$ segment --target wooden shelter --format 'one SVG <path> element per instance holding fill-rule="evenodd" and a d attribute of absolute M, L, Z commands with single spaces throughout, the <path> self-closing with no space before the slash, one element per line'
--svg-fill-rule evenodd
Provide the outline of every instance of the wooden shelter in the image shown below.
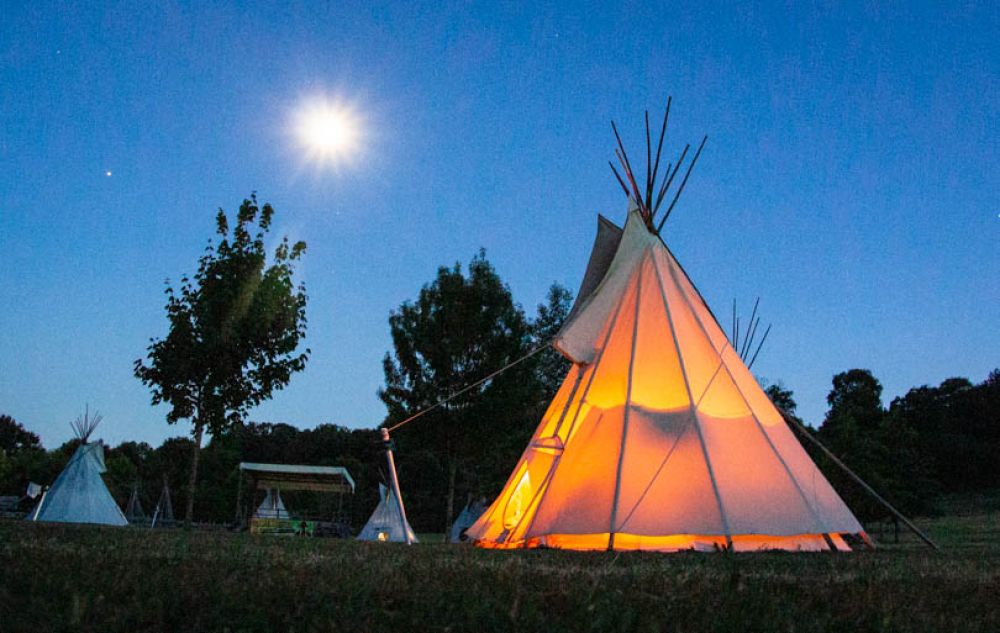
<path fill-rule="evenodd" d="M 242 462 L 239 466 L 239 485 L 237 497 L 237 520 L 240 525 L 248 525 L 252 533 L 271 534 L 303 534 L 314 535 L 330 530 L 337 531 L 342 518 L 344 494 L 354 494 L 356 484 L 346 468 L 335 466 L 328 466 L 256 463 Z M 271 499 L 280 499 L 281 492 L 302 491 L 337 494 L 336 510 L 327 517 L 309 517 L 286 511 L 282 504 L 282 512 L 260 517 L 258 512 L 248 517 L 249 508 L 259 509 L 258 494 Z"/>

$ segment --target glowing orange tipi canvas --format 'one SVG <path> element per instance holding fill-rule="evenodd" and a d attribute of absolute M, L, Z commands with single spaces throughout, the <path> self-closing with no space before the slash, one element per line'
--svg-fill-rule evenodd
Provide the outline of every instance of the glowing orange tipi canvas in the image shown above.
<path fill-rule="evenodd" d="M 784 420 L 739 357 L 686 274 L 634 204 L 623 230 L 603 218 L 576 306 L 553 344 L 574 363 L 500 495 L 466 534 L 479 546 L 495 548 L 541 547 L 658 551 L 731 549 L 850 550 L 842 535 L 863 534 L 861 525 L 803 449 Z"/>

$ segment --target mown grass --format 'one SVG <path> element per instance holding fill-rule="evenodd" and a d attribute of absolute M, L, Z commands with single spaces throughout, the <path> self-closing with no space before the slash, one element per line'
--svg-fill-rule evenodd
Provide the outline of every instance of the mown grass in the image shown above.
<path fill-rule="evenodd" d="M 502 552 L 433 544 L 412 547 L 302 538 L 266 538 L 211 532 L 158 531 L 0 522 L 0 631 L 477 631 L 957 631 L 1000 631 L 1000 520 L 979 516 L 921 522 L 946 550 L 937 554 L 909 540 L 874 552 L 847 554 L 622 554 L 533 551 Z"/>

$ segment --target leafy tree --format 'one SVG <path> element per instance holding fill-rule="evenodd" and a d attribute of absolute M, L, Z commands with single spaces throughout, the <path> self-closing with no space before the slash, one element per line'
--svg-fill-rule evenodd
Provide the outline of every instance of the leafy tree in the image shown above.
<path fill-rule="evenodd" d="M 923 512 L 931 509 L 930 500 L 936 487 L 920 457 L 915 430 L 899 418 L 888 415 L 881 402 L 882 386 L 869 370 L 853 369 L 834 376 L 832 389 L 827 398 L 830 408 L 818 433 L 821 440 L 846 464 L 883 496 L 904 512 Z M 877 518 L 884 516 L 886 512 L 875 500 L 861 490 L 823 456 L 815 455 L 817 462 L 851 507 L 862 517 Z"/>
<path fill-rule="evenodd" d="M 402 420 L 484 378 L 506 364 L 526 354 L 532 342 L 532 330 L 521 308 L 515 304 L 507 287 L 481 252 L 469 262 L 467 276 L 459 263 L 451 268 L 441 267 L 435 279 L 422 288 L 416 301 L 406 301 L 389 316 L 394 351 L 383 359 L 385 385 L 378 393 L 388 410 L 387 426 Z M 399 432 L 397 439 L 414 455 L 421 449 L 436 455 L 445 470 L 445 531 L 453 521 L 456 481 L 461 473 L 470 488 L 483 473 L 474 467 L 492 447 L 492 439 L 510 425 L 521 426 L 527 409 L 540 396 L 532 362 L 525 362 L 448 402 Z"/>
<path fill-rule="evenodd" d="M 864 429 L 872 429 L 878 426 L 884 413 L 881 398 L 883 387 L 868 369 L 853 369 L 833 376 L 833 387 L 827 397 L 830 408 L 823 425 L 830 432 L 840 423 L 853 423 Z"/>
<path fill-rule="evenodd" d="M 35 434 L 27 430 L 11 416 L 4 414 L 0 416 L 0 452 L 8 453 L 12 453 L 16 451 L 41 448 L 40 438 Z"/>
<path fill-rule="evenodd" d="M 43 476 L 48 474 L 50 467 L 48 456 L 42 447 L 39 437 L 26 429 L 11 416 L 4 414 L 0 416 L 0 494 L 22 495 L 29 480 L 48 481 Z"/>
<path fill-rule="evenodd" d="M 795 401 L 793 391 L 784 387 L 783 382 L 778 382 L 764 386 L 764 390 L 774 405 L 796 420 L 803 425 L 803 421 L 796 415 L 797 411 L 797 402 Z"/>
<path fill-rule="evenodd" d="M 550 286 L 546 298 L 546 303 L 537 305 L 537 315 L 532 324 L 536 345 L 546 344 L 552 340 L 562 327 L 572 306 L 573 294 L 561 285 L 555 283 Z M 554 396 L 569 370 L 570 361 L 553 348 L 541 352 L 538 361 L 538 376 L 542 386 L 542 401 L 547 404 Z"/>
<path fill-rule="evenodd" d="M 309 352 L 297 353 L 299 342 L 305 336 L 307 299 L 304 285 L 293 286 L 293 266 L 305 251 L 305 242 L 291 243 L 284 237 L 268 263 L 264 240 L 271 226 L 274 209 L 268 204 L 259 207 L 255 194 L 241 204 L 231 231 L 226 213 L 220 208 L 216 217 L 218 242 L 207 247 L 192 280 L 185 275 L 176 289 L 168 283 L 166 311 L 170 329 L 165 339 L 152 339 L 145 359 L 135 360 L 134 373 L 151 390 L 153 404 L 168 404 L 167 418 L 169 424 L 188 418 L 192 425 L 193 448 L 190 464 L 185 523 L 192 521 L 201 443 L 205 429 L 214 435 L 243 422 L 249 410 L 288 384 L 292 374 L 304 368 Z"/>
<path fill-rule="evenodd" d="M 826 446 L 863 479 L 879 491 L 886 491 L 886 482 L 882 479 L 885 471 L 879 464 L 885 456 L 884 447 L 880 446 L 874 432 L 883 419 L 884 411 L 881 401 L 882 386 L 868 369 L 853 369 L 836 375 L 832 378 L 832 388 L 827 397 L 830 407 L 816 435 Z M 882 508 L 822 454 L 814 453 L 814 459 L 855 512 L 865 517 L 875 518 L 882 515 Z"/>
<path fill-rule="evenodd" d="M 1000 374 L 995 371 L 981 384 L 975 385 L 966 378 L 949 378 L 935 388 L 926 385 L 909 390 L 904 396 L 894 399 L 889 408 L 889 417 L 914 431 L 921 459 L 944 489 L 951 492 L 984 490 L 1000 486 L 1000 479 L 996 474 L 996 457 L 1000 447 Z"/>

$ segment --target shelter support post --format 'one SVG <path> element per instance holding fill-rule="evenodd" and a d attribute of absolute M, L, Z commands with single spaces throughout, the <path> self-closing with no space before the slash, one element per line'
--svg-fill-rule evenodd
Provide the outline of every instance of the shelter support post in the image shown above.
<path fill-rule="evenodd" d="M 786 421 L 790 425 L 817 447 L 840 468 L 892 514 L 895 518 L 902 522 L 923 542 L 934 549 L 939 551 L 940 547 L 928 536 L 879 494 L 828 449 L 796 420 L 781 408 L 775 407 Z"/>
<path fill-rule="evenodd" d="M 235 520 L 238 527 L 242 527 L 244 522 L 243 517 L 243 510 L 242 506 L 244 490 L 243 472 L 241 468 L 238 473 L 236 512 Z"/>
<path fill-rule="evenodd" d="M 388 428 L 381 428 L 381 435 L 386 455 L 391 487 L 396 499 L 401 523 L 404 532 L 406 545 L 411 545 L 413 541 L 407 528 L 408 524 L 406 517 L 404 504 L 399 485 L 394 459 L 390 436 Z"/>

